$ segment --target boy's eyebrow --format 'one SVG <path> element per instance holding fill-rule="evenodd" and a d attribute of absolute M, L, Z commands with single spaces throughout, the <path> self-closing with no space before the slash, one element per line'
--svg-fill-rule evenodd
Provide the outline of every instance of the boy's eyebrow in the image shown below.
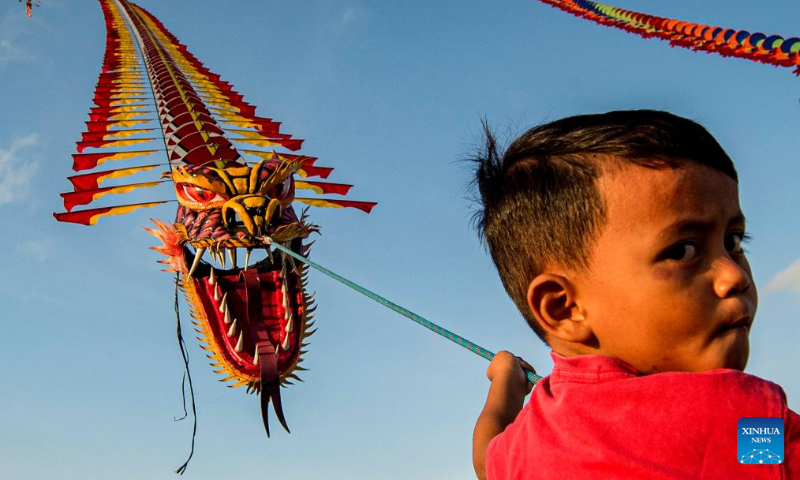
<path fill-rule="evenodd" d="M 691 232 L 706 232 L 712 230 L 717 223 L 713 221 L 694 219 L 685 219 L 670 225 L 659 232 L 659 237 L 669 237 L 675 235 L 679 235 Z M 728 221 L 726 225 L 737 224 L 745 225 L 746 221 L 744 214 L 740 212 Z"/>

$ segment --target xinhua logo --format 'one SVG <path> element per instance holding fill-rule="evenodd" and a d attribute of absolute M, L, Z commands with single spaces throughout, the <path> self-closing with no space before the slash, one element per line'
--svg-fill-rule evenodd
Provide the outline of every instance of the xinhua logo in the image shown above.
<path fill-rule="evenodd" d="M 742 417 L 737 424 L 737 456 L 740 464 L 781 464 L 784 457 L 784 424 L 782 418 L 772 417 Z"/>

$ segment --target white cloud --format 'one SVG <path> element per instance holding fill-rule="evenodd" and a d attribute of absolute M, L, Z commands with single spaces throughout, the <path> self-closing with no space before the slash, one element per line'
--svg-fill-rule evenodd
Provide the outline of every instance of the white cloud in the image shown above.
<path fill-rule="evenodd" d="M 38 167 L 38 164 L 24 157 L 18 155 L 19 151 L 35 145 L 38 140 L 38 135 L 34 134 L 30 134 L 22 137 L 18 137 L 13 140 L 9 148 L 4 148 L 0 147 L 0 204 L 13 202 L 18 200 L 26 193 L 31 180 Z"/>
<path fill-rule="evenodd" d="M 14 16 L 10 10 L 0 23 L 0 70 L 8 64 L 15 61 L 27 60 L 32 57 L 28 51 L 18 42 L 18 39 L 23 33 L 20 27 L 20 23 L 27 19 L 24 14 L 24 8 L 21 18 L 18 14 Z"/>
<path fill-rule="evenodd" d="M 783 291 L 791 291 L 800 293 L 800 258 L 788 267 L 778 272 L 769 282 L 766 287 L 766 291 L 771 293 Z"/>
<path fill-rule="evenodd" d="M 364 10 L 347 7 L 340 13 L 340 22 L 336 30 L 337 35 L 342 35 L 352 31 L 352 30 L 361 28 L 369 21 L 369 13 Z"/>
<path fill-rule="evenodd" d="M 9 63 L 18 60 L 22 60 L 28 57 L 27 53 L 20 47 L 13 43 L 9 39 L 3 38 L 0 41 L 0 69 Z"/>
<path fill-rule="evenodd" d="M 356 12 L 352 9 L 350 8 L 344 11 L 342 18 L 342 22 L 345 26 L 346 25 L 352 20 Z"/>
<path fill-rule="evenodd" d="M 19 244 L 15 250 L 15 252 L 26 258 L 32 258 L 41 263 L 51 257 L 54 250 L 54 243 L 52 239 L 46 238 L 39 238 L 37 239 L 29 239 Z"/>

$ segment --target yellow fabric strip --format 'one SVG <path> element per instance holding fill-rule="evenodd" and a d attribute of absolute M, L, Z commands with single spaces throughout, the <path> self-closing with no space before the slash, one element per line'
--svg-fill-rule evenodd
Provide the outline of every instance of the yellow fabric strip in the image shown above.
<path fill-rule="evenodd" d="M 110 179 L 121 178 L 132 175 L 139 172 L 145 171 L 149 171 L 153 169 L 159 165 L 150 165 L 148 166 L 134 167 L 116 170 L 97 178 L 97 182 L 98 188 L 105 180 Z"/>
<path fill-rule="evenodd" d="M 104 139 L 117 138 L 122 138 L 131 136 L 147 132 L 153 131 L 153 129 L 130 129 L 126 130 L 109 131 L 107 134 L 103 136 Z"/>
<path fill-rule="evenodd" d="M 124 128 L 149 123 L 151 120 L 143 119 L 138 119 L 136 120 L 128 120 L 116 121 L 112 123 L 114 124 L 109 124 L 109 126 Z M 109 131 L 109 133 L 113 133 L 115 131 Z"/>
<path fill-rule="evenodd" d="M 324 190 L 320 187 L 315 185 L 312 185 L 304 181 L 296 180 L 295 183 L 295 187 L 298 189 L 311 190 L 318 194 L 323 194 Z"/>
<path fill-rule="evenodd" d="M 239 134 L 244 138 L 255 140 L 261 140 L 265 138 L 265 136 L 259 132 L 250 130 L 236 129 L 227 129 L 229 133 Z"/>
<path fill-rule="evenodd" d="M 337 208 L 345 208 L 341 205 L 333 203 L 321 199 L 299 198 L 295 197 L 293 200 L 298 202 L 312 206 L 318 207 Z"/>
<path fill-rule="evenodd" d="M 89 221 L 90 225 L 95 225 L 100 217 L 106 216 L 119 215 L 125 214 L 138 209 L 143 208 L 147 208 L 156 206 L 167 202 L 161 201 L 157 202 L 144 203 L 120 206 L 116 207 L 112 207 L 109 211 L 93 215 Z"/>
<path fill-rule="evenodd" d="M 276 146 L 280 146 L 280 143 L 263 139 L 234 138 L 231 138 L 231 140 L 238 141 L 244 143 L 253 145 L 261 147 Z"/>
<path fill-rule="evenodd" d="M 113 115 L 107 118 L 110 120 L 128 120 L 148 115 L 152 112 L 148 112 L 142 111 L 144 112 L 124 112 Z"/>
<path fill-rule="evenodd" d="M 97 147 L 93 146 L 89 148 L 105 148 L 114 147 L 127 146 L 145 143 L 155 140 L 154 138 L 146 138 L 144 139 L 138 139 L 118 140 L 114 140 L 107 143 L 103 145 Z"/>
<path fill-rule="evenodd" d="M 137 103 L 140 102 L 147 102 L 150 100 L 146 98 L 127 98 L 125 99 L 121 99 L 110 102 L 110 106 L 113 107 L 127 105 L 146 105 L 146 103 Z"/>
<path fill-rule="evenodd" d="M 108 161 L 112 161 L 121 160 L 143 156 L 153 154 L 159 150 L 142 150 L 144 151 L 122 152 L 118 152 L 98 160 L 97 164 L 98 166 Z"/>
<path fill-rule="evenodd" d="M 261 126 L 248 120 L 238 120 L 224 119 L 224 118 L 219 120 L 222 123 L 239 126 L 240 127 L 251 127 L 255 128 Z"/>
<path fill-rule="evenodd" d="M 243 153 L 257 156 L 263 159 L 271 159 L 276 152 L 274 150 L 266 151 L 261 151 L 244 149 L 239 151 Z M 279 157 L 280 159 L 280 154 Z"/>
<path fill-rule="evenodd" d="M 134 184 L 124 185 L 112 188 L 112 189 L 102 192 L 95 193 L 92 197 L 93 201 L 107 194 L 120 194 L 127 193 L 134 190 L 141 188 L 151 188 L 165 182 L 161 181 L 155 181 L 153 182 L 149 182 Z"/>

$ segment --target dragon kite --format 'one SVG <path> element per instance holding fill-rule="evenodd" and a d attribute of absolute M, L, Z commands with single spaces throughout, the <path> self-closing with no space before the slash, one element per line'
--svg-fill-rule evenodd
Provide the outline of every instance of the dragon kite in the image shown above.
<path fill-rule="evenodd" d="M 313 301 L 306 289 L 306 266 L 277 251 L 273 252 L 269 245 L 279 244 L 306 258 L 310 245 L 306 239 L 319 228 L 307 221 L 307 207 L 299 215 L 292 205 L 299 203 L 319 207 L 355 208 L 369 213 L 376 203 L 296 196 L 297 190 L 309 190 L 317 194 L 346 195 L 352 185 L 309 180 L 314 177 L 327 178 L 333 169 L 316 165 L 316 158 L 286 152 L 300 149 L 302 141 L 280 131 L 280 122 L 255 115 L 256 108 L 196 58 L 150 12 L 127 0 L 100 0 L 107 30 L 107 44 L 87 127 L 72 158 L 74 171 L 92 171 L 69 177 L 74 191 L 61 194 L 66 212 L 53 214 L 58 221 L 94 225 L 99 218 L 176 201 L 162 198 L 146 202 L 97 206 L 99 202 L 134 191 L 160 192 L 177 198 L 177 213 L 174 223 L 156 221 L 150 232 L 163 243 L 153 248 L 166 256 L 167 271 L 176 273 L 178 285 L 187 301 L 202 344 L 214 368 L 231 387 L 246 387 L 248 392 L 260 394 L 263 422 L 269 436 L 268 407 L 271 401 L 280 422 L 288 432 L 280 400 L 280 387 L 297 380 L 312 325 Z M 147 164 L 140 159 L 166 152 L 167 162 Z M 134 183 L 108 184 L 134 175 L 147 177 Z M 98 170 L 103 165 L 124 163 L 124 168 Z"/>

